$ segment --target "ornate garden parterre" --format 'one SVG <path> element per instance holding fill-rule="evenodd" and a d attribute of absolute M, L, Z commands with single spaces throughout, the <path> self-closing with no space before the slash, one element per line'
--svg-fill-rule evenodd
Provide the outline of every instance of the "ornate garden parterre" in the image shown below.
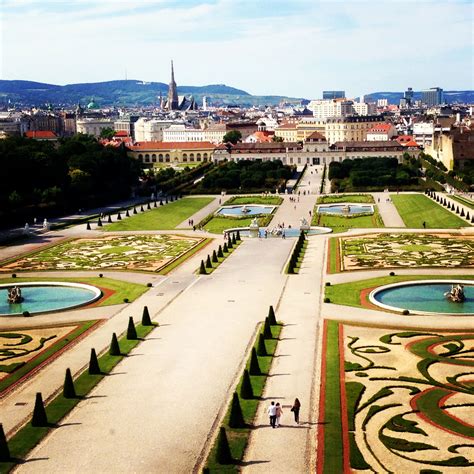
<path fill-rule="evenodd" d="M 341 262 L 342 270 L 352 270 L 382 268 L 391 268 L 402 267 L 406 268 L 417 267 L 467 267 L 474 264 L 474 241 L 472 237 L 462 236 L 427 234 L 373 234 L 356 237 L 346 237 L 340 239 Z"/>
<path fill-rule="evenodd" d="M 3 266 L 2 270 L 14 271 L 25 270 L 33 271 L 48 270 L 98 270 L 102 269 L 127 270 L 157 271 L 168 263 L 181 256 L 203 241 L 203 238 L 174 235 L 161 235 L 116 235 L 94 239 L 79 239 L 64 243 L 25 257 L 20 258 Z"/>
<path fill-rule="evenodd" d="M 323 366 L 321 422 L 341 427 L 336 432 L 333 427 L 321 425 L 318 441 L 318 472 L 335 472 L 334 469 L 382 472 L 474 472 L 474 332 L 448 333 L 378 329 L 343 325 L 329 320 L 326 329 L 326 355 L 331 354 L 331 360 L 325 360 Z M 339 444 L 342 455 L 340 461 L 329 452 L 329 443 L 333 443 L 336 451 Z M 334 387 L 328 383 L 338 380 L 338 397 L 334 397 Z M 339 421 L 330 415 L 338 411 L 342 414 Z M 335 354 L 340 363 L 334 363 Z M 331 353 L 336 347 L 338 354 Z"/>

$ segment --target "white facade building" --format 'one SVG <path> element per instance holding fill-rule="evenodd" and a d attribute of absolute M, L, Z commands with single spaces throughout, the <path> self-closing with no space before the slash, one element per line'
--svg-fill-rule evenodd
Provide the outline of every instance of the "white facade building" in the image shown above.
<path fill-rule="evenodd" d="M 148 119 L 143 117 L 136 121 L 134 129 L 135 133 L 134 139 L 138 142 L 148 141 L 163 141 L 163 131 L 170 126 L 174 122 L 152 119 Z"/>
<path fill-rule="evenodd" d="M 353 114 L 353 102 L 347 100 L 336 99 L 332 100 L 312 100 L 307 107 L 313 112 L 313 116 L 318 119 L 322 120 L 331 117 L 342 117 Z"/>
<path fill-rule="evenodd" d="M 81 133 L 96 136 L 94 137 L 99 137 L 102 130 L 107 128 L 114 129 L 114 121 L 110 119 L 83 118 L 76 121 L 77 133 Z"/>

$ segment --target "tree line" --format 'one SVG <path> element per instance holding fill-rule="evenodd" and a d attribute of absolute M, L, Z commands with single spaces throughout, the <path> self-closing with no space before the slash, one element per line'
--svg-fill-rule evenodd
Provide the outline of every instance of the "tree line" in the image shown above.
<path fill-rule="evenodd" d="M 130 197 L 131 190 L 138 182 L 141 172 L 141 166 L 137 161 L 129 157 L 124 147 L 103 146 L 92 136 L 78 134 L 70 138 L 65 138 L 53 143 L 18 137 L 9 137 L 0 141 L 0 154 L 2 166 L 0 194 L 0 224 L 4 227 L 27 220 L 31 221 L 35 217 L 42 218 L 69 211 L 76 211 L 81 208 L 95 207 Z"/>

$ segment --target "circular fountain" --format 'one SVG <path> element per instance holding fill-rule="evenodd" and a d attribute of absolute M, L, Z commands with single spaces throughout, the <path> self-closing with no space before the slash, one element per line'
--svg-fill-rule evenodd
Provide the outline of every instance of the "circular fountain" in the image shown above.
<path fill-rule="evenodd" d="M 274 210 L 276 206 L 260 205 L 254 204 L 249 205 L 245 205 L 225 206 L 220 207 L 216 212 L 217 216 L 237 217 L 254 216 L 264 214 L 271 214 Z"/>
<path fill-rule="evenodd" d="M 343 216 L 366 215 L 370 215 L 374 213 L 374 206 L 370 204 L 344 203 L 340 204 L 329 204 L 319 205 L 317 211 L 319 214 L 334 215 Z"/>
<path fill-rule="evenodd" d="M 95 301 L 101 297 L 102 293 L 98 288 L 86 284 L 66 282 L 27 282 L 29 283 L 0 284 L 0 316 L 7 316 L 20 315 L 26 312 L 33 314 L 43 313 L 67 310 L 89 304 Z"/>
<path fill-rule="evenodd" d="M 425 315 L 459 316 L 464 315 L 474 315 L 474 280 L 428 280 L 410 281 L 386 285 L 375 289 L 369 295 L 369 301 L 373 304 L 389 311 L 402 312 L 408 310 L 410 314 Z"/>

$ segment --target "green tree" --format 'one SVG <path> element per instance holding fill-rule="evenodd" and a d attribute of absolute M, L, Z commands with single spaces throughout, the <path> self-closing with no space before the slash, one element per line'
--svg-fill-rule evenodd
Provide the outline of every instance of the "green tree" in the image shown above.
<path fill-rule="evenodd" d="M 281 142 L 285 141 L 283 139 L 283 137 L 273 135 L 272 140 L 274 142 Z"/>
<path fill-rule="evenodd" d="M 115 134 L 115 130 L 109 127 L 105 127 L 107 128 L 103 128 L 100 133 L 100 138 L 107 139 L 109 140 L 113 138 Z"/>
<path fill-rule="evenodd" d="M 236 130 L 231 130 L 224 135 L 223 139 L 223 143 L 225 143 L 229 142 L 235 144 L 240 141 L 241 141 L 242 137 L 242 135 L 240 131 Z"/>

